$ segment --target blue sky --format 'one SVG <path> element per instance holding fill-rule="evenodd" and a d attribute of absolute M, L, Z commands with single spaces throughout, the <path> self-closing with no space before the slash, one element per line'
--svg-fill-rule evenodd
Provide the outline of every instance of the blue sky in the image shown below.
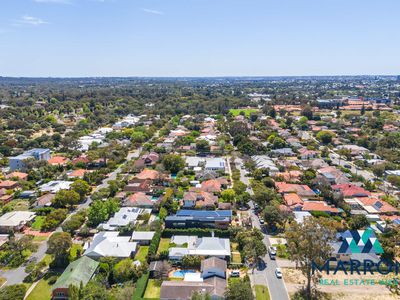
<path fill-rule="evenodd" d="M 400 74 L 400 0 L 395 0 L 0 0 L 0 76 L 154 76 L 222 76 L 319 75 L 390 74 Z"/>

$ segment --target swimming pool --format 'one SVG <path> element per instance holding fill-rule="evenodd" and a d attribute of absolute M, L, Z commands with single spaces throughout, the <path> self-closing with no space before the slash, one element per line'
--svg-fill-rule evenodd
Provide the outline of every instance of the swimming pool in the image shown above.
<path fill-rule="evenodd" d="M 177 270 L 172 273 L 172 276 L 176 278 L 184 278 L 185 274 L 188 273 L 196 273 L 196 271 L 192 270 Z"/>

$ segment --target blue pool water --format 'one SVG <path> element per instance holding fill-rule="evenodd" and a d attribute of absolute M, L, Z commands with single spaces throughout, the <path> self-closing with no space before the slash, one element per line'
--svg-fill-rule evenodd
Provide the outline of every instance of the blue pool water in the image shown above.
<path fill-rule="evenodd" d="M 173 277 L 180 278 L 184 278 L 185 274 L 188 273 L 196 273 L 196 271 L 192 270 L 180 270 L 173 272 Z"/>

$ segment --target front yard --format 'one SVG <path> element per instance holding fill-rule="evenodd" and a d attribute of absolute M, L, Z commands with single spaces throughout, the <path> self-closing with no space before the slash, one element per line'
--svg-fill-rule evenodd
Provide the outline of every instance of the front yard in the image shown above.
<path fill-rule="evenodd" d="M 52 285 L 49 283 L 52 279 L 54 282 L 55 276 L 56 276 L 60 275 L 56 273 L 47 273 L 37 284 L 29 294 L 26 298 L 26 300 L 47 300 L 51 299 L 51 289 Z"/>
<path fill-rule="evenodd" d="M 42 227 L 43 221 L 44 223 L 45 217 L 43 216 L 38 216 L 34 219 L 36 220 L 32 223 L 31 227 L 33 230 L 40 231 Z"/>

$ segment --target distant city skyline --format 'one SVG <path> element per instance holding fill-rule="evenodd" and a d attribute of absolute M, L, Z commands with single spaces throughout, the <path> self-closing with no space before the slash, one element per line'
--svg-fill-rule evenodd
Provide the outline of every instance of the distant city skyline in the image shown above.
<path fill-rule="evenodd" d="M 31 77 L 186 77 L 263 76 L 373 75 L 400 75 L 400 42 L 398 38 L 400 0 L 281 0 L 277 1 L 267 0 L 17 0 L 3 0 L 0 6 L 0 76 Z"/>

